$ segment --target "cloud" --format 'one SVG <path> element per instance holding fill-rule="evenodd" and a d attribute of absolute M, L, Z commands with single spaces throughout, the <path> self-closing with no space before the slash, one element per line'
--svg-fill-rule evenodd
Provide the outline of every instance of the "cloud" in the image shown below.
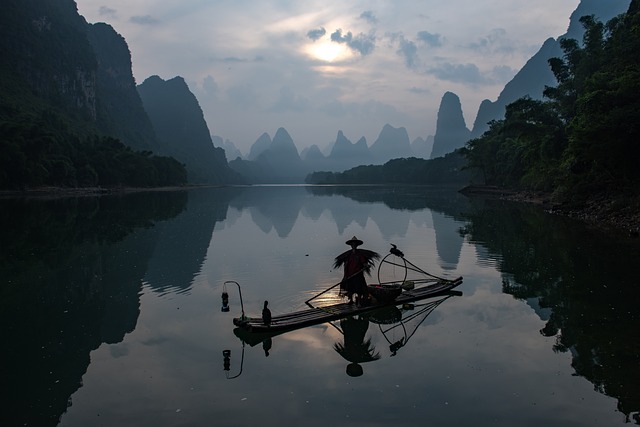
<path fill-rule="evenodd" d="M 431 2 L 427 8 L 420 2 L 262 2 L 197 1 L 175 2 L 148 0 L 128 3 L 123 0 L 76 0 L 78 9 L 88 22 L 110 22 L 127 41 L 132 55 L 133 71 L 138 82 L 155 73 L 168 78 L 179 75 L 199 90 L 207 121 L 217 134 L 234 141 L 244 151 L 262 132 L 274 130 L 274 122 L 303 137 L 304 144 L 319 144 L 335 139 L 335 133 L 340 127 L 358 136 L 375 137 L 384 122 L 406 127 L 411 134 L 425 135 L 434 132 L 438 105 L 443 91 L 451 90 L 459 94 L 466 117 L 473 118 L 482 99 L 495 99 L 508 80 L 538 49 L 544 39 L 565 33 L 568 18 L 578 0 L 553 3 L 553 8 L 534 2 L 501 0 L 494 2 L 466 2 L 463 11 L 457 2 Z M 340 54 L 330 62 L 317 59 L 315 50 L 324 42 Z M 367 98 L 381 104 L 365 105 Z M 305 115 L 295 111 L 306 107 Z"/>
<path fill-rule="evenodd" d="M 368 10 L 363 12 L 362 12 L 360 16 L 358 18 L 363 19 L 372 24 L 374 24 L 378 23 L 378 19 L 377 18 L 372 11 Z"/>
<path fill-rule="evenodd" d="M 404 58 L 405 65 L 409 68 L 414 69 L 417 65 L 418 58 L 417 53 L 417 48 L 416 44 L 412 41 L 405 39 L 403 36 L 399 36 L 399 48 L 396 52 Z"/>
<path fill-rule="evenodd" d="M 210 75 L 208 75 L 208 76 L 204 78 L 202 86 L 204 91 L 207 96 L 214 99 L 218 97 L 217 96 L 219 92 L 219 87 L 217 83 L 214 78 Z"/>
<path fill-rule="evenodd" d="M 233 56 L 229 56 L 222 58 L 209 58 L 213 62 L 219 62 L 227 64 L 251 63 L 265 62 L 265 57 L 258 55 L 253 58 L 244 58 Z"/>
<path fill-rule="evenodd" d="M 296 96 L 292 89 L 289 86 L 285 86 L 280 89 L 280 95 L 272 108 L 272 111 L 279 112 L 292 111 L 299 112 L 303 112 L 308 109 L 309 103 L 307 99 L 300 96 Z"/>
<path fill-rule="evenodd" d="M 393 106 L 383 102 L 370 99 L 363 102 L 344 102 L 337 100 L 333 100 L 321 106 L 320 110 L 329 116 L 337 118 L 347 118 L 351 119 L 366 118 L 375 122 L 384 123 L 396 122 L 400 123 L 407 118 Z"/>
<path fill-rule="evenodd" d="M 416 87 L 415 86 L 408 89 L 408 92 L 421 95 L 424 94 L 428 94 L 432 93 L 432 91 L 426 88 L 422 88 Z"/>
<path fill-rule="evenodd" d="M 99 16 L 104 17 L 112 19 L 117 19 L 117 11 L 114 9 L 105 6 L 101 6 L 99 9 Z"/>
<path fill-rule="evenodd" d="M 488 35 L 479 39 L 475 42 L 470 43 L 468 46 L 470 49 L 477 50 L 486 54 L 498 53 L 509 54 L 513 53 L 515 49 L 512 41 L 508 40 L 506 30 L 499 28 L 490 31 Z"/>
<path fill-rule="evenodd" d="M 240 84 L 242 85 L 237 85 L 230 88 L 225 92 L 229 100 L 235 105 L 240 107 L 244 109 L 257 106 L 257 102 L 259 97 L 258 93 L 252 85 L 248 84 Z"/>
<path fill-rule="evenodd" d="M 336 100 L 332 100 L 321 107 L 320 110 L 329 116 L 334 117 L 343 117 L 347 115 L 348 109 L 343 102 Z"/>
<path fill-rule="evenodd" d="M 498 66 L 494 67 L 491 73 L 493 79 L 497 82 L 506 82 L 513 78 L 518 71 L 508 66 L 504 65 L 502 66 Z"/>
<path fill-rule="evenodd" d="M 161 22 L 154 18 L 150 15 L 145 15 L 143 16 L 135 16 L 131 17 L 129 21 L 136 24 L 143 25 L 155 25 Z"/>
<path fill-rule="evenodd" d="M 338 29 L 331 34 L 331 41 L 338 43 L 345 44 L 352 50 L 359 53 L 363 56 L 365 56 L 373 52 L 376 40 L 375 35 L 371 34 L 368 35 L 361 33 L 354 37 L 350 31 L 343 35 L 341 29 Z"/>
<path fill-rule="evenodd" d="M 490 83 L 492 82 L 482 75 L 478 67 L 474 64 L 458 64 L 444 63 L 429 69 L 426 73 L 433 75 L 439 79 L 442 80 L 474 86 Z"/>
<path fill-rule="evenodd" d="M 422 42 L 432 47 L 441 47 L 443 44 L 443 37 L 439 34 L 433 34 L 427 31 L 419 31 L 417 34 L 417 39 Z"/>
<path fill-rule="evenodd" d="M 307 33 L 307 37 L 312 40 L 314 41 L 318 40 L 323 37 L 326 33 L 326 29 L 323 27 L 319 27 L 321 28 L 309 30 Z"/>
<path fill-rule="evenodd" d="M 229 63 L 239 63 L 248 62 L 248 60 L 243 58 L 233 57 L 226 57 L 222 59 L 222 62 Z"/>
<path fill-rule="evenodd" d="M 353 36 L 351 32 L 349 32 L 344 36 L 342 36 L 342 31 L 341 29 L 337 29 L 334 33 L 331 34 L 331 40 L 338 43 L 348 43 L 352 40 Z"/>
<path fill-rule="evenodd" d="M 366 35 L 361 33 L 353 39 L 348 45 L 351 49 L 356 51 L 364 56 L 370 54 L 374 50 L 375 46 L 375 35 Z"/>

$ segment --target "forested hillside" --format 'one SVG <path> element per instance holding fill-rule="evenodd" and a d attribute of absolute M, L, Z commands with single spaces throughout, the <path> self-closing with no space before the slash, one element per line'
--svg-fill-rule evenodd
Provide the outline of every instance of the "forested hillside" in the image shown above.
<path fill-rule="evenodd" d="M 477 179 L 475 171 L 465 170 L 466 160 L 458 150 L 441 157 L 428 160 L 413 158 L 400 158 L 391 160 L 383 165 L 366 165 L 355 167 L 343 172 L 315 172 L 308 175 L 305 183 L 314 184 L 395 184 L 426 185 L 458 185 L 463 186 Z"/>
<path fill-rule="evenodd" d="M 155 156 L 149 151 L 137 151 L 114 138 L 122 127 L 114 124 L 119 118 L 110 114 L 99 94 L 111 91 L 99 72 L 101 62 L 96 54 L 87 34 L 89 26 L 77 11 L 75 2 L 71 0 L 5 0 L 0 18 L 0 147 L 0 189 L 22 189 L 41 186 L 84 187 L 149 186 L 182 184 L 186 182 L 186 172 L 183 165 L 171 158 Z M 144 141 L 139 140 L 139 147 L 145 146 Z"/>
<path fill-rule="evenodd" d="M 640 143 L 640 40 L 640 1 L 633 0 L 627 12 L 603 24 L 590 15 L 580 18 L 585 30 L 583 44 L 573 39 L 562 39 L 561 44 L 564 54 L 562 58 L 553 58 L 548 62 L 559 84 L 555 87 L 546 87 L 544 100 L 523 98 L 507 106 L 504 120 L 491 121 L 489 130 L 480 137 L 469 141 L 464 150 L 470 167 L 480 170 L 487 184 L 516 189 L 551 192 L 557 201 L 581 202 L 600 197 L 622 200 L 637 197 L 640 191 Z"/>

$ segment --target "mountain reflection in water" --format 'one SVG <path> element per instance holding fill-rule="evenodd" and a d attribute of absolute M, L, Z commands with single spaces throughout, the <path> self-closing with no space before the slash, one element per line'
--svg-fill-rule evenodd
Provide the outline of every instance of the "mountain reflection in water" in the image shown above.
<path fill-rule="evenodd" d="M 205 189 L 82 198 L 0 200 L 4 228 L 0 232 L 1 249 L 3 368 L 8 400 L 0 420 L 5 425 L 83 425 L 99 412 L 104 423 L 172 425 L 156 407 L 169 401 L 183 376 L 194 388 L 224 387 L 231 396 L 255 385 L 240 385 L 287 357 L 293 339 L 315 352 L 327 349 L 339 358 L 314 367 L 330 377 L 337 368 L 342 378 L 349 364 L 359 364 L 363 374 L 358 381 L 383 381 L 381 370 L 392 353 L 398 369 L 404 357 L 419 360 L 417 352 L 431 353 L 424 340 L 433 339 L 441 349 L 456 345 L 455 336 L 442 332 L 438 323 L 467 301 L 475 301 L 477 310 L 494 271 L 499 278 L 502 292 L 527 305 L 543 324 L 528 339 L 552 338 L 551 351 L 571 357 L 565 370 L 590 382 L 595 393 L 615 399 L 621 422 L 640 424 L 640 351 L 637 338 L 640 322 L 637 307 L 640 288 L 631 268 L 640 260 L 639 242 L 615 238 L 572 221 L 546 214 L 539 209 L 500 201 L 467 198 L 451 190 L 420 187 L 263 187 Z M 267 298 L 273 310 L 292 311 L 309 295 L 339 280 L 338 272 L 330 270 L 332 256 L 344 250 L 344 240 L 355 233 L 371 248 L 386 251 L 393 242 L 441 272 L 465 276 L 463 295 L 436 309 L 418 329 L 411 347 L 398 328 L 383 334 L 386 325 L 368 319 L 366 332 L 362 322 L 349 337 L 326 325 L 291 337 L 274 337 L 257 353 L 272 365 L 258 362 L 249 351 L 246 372 L 234 382 L 225 379 L 217 356 L 233 343 L 231 317 L 219 312 L 219 285 L 229 279 L 243 283 L 248 310 L 256 311 Z M 153 361 L 166 356 L 165 371 L 150 372 L 154 378 L 172 378 L 173 388 L 154 388 L 154 394 L 130 407 L 102 404 L 102 399 L 119 400 L 103 384 L 122 384 L 119 394 L 136 395 L 135 371 L 161 369 L 137 349 L 156 350 Z M 254 402 L 255 411 L 229 413 L 230 408 L 193 398 L 191 414 L 180 412 L 192 424 L 216 418 L 252 416 L 269 409 Z M 183 369 L 190 365 L 199 370 L 197 376 L 169 375 L 168 366 Z M 541 420 L 563 426 L 563 418 L 548 409 Z M 110 360 L 131 361 L 104 378 L 99 372 L 109 372 Z M 333 418 L 325 411 L 304 417 L 327 423 Z M 433 409 L 434 419 L 455 421 L 456 417 Z M 506 413 L 487 404 L 476 413 Z M 238 368 L 237 346 L 231 352 L 231 369 Z M 414 425 L 420 419 L 403 412 L 407 425 Z M 325 347 L 309 342 L 316 334 Z M 514 400 L 521 421 L 528 419 Z M 186 326 L 179 335 L 172 334 L 179 325 Z M 375 417 L 362 420 L 375 426 Z M 543 416 L 537 411 L 530 420 Z M 349 372 L 360 373 L 353 365 Z"/>

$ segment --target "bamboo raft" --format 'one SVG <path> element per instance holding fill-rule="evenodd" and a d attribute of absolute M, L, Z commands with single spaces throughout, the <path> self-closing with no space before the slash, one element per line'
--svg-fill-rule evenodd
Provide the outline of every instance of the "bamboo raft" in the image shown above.
<path fill-rule="evenodd" d="M 404 290 L 395 300 L 383 301 L 372 301 L 369 305 L 359 306 L 355 304 L 342 303 L 321 307 L 316 307 L 281 315 L 273 316 L 270 325 L 264 325 L 262 317 L 242 317 L 233 319 L 234 325 L 245 332 L 251 333 L 276 334 L 331 321 L 367 312 L 388 306 L 399 305 L 427 298 L 445 294 L 462 283 L 462 276 L 452 280 L 442 279 L 432 284 L 410 290 Z"/>

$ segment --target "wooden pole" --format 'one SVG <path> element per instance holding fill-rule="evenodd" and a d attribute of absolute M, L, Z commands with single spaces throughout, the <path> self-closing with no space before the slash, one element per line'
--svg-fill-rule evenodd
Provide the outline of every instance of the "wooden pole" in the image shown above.
<path fill-rule="evenodd" d="M 353 274 L 327 289 L 314 296 L 306 301 L 304 303 L 313 308 L 309 303 L 312 300 L 316 298 L 334 288 L 339 285 L 341 285 L 344 281 L 349 279 L 364 271 L 364 269 L 361 269 Z"/>
<path fill-rule="evenodd" d="M 342 281 L 341 281 L 327 289 L 305 301 L 305 305 L 306 304 L 311 307 L 312 307 L 311 304 L 309 304 L 310 301 L 316 298 L 334 288 L 337 286 L 342 284 Z"/>

